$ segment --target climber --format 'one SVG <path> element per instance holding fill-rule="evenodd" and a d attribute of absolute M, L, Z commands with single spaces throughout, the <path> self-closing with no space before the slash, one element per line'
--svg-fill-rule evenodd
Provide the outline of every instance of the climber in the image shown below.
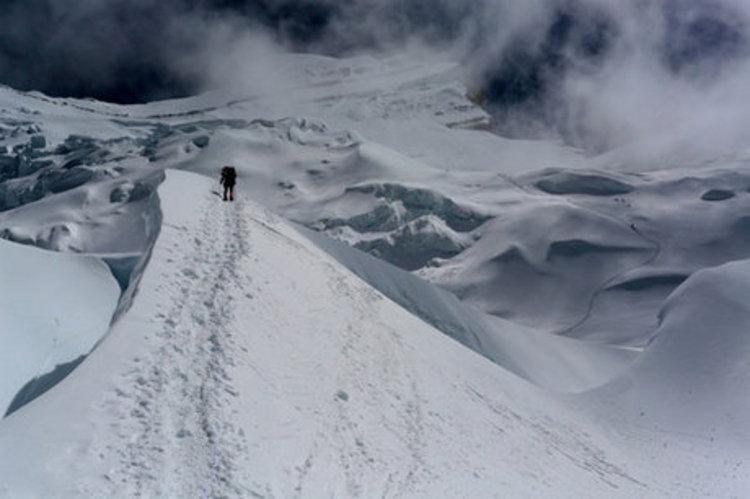
<path fill-rule="evenodd" d="M 229 199 L 230 201 L 234 201 L 234 189 L 236 181 L 237 174 L 235 168 L 231 166 L 224 166 L 221 171 L 221 175 L 220 184 L 224 186 L 223 196 L 223 200 L 226 201 Z"/>

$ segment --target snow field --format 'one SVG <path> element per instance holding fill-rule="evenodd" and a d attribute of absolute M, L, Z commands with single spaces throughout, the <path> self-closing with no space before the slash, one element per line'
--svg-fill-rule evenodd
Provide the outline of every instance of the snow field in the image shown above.
<path fill-rule="evenodd" d="M 592 158 L 553 142 L 508 140 L 483 131 L 489 116 L 466 99 L 455 65 L 401 58 L 337 60 L 301 54 L 279 60 L 284 85 L 249 91 L 219 91 L 188 99 L 130 107 L 0 90 L 0 234 L 3 239 L 81 255 L 63 257 L 4 242 L 0 272 L 19 271 L 14 280 L 0 280 L 0 307 L 21 311 L 38 298 L 40 321 L 60 316 L 61 296 L 72 301 L 60 334 L 87 323 L 86 337 L 41 335 L 47 326 L 10 315 L 14 326 L 31 327 L 30 364 L 17 364 L 15 355 L 1 368 L 18 374 L 8 395 L 58 362 L 46 352 L 51 340 L 63 363 L 76 359 L 105 333 L 116 303 L 88 308 L 128 284 L 132 267 L 159 237 L 137 292 L 124 295 L 115 314 L 119 319 L 89 357 L 55 388 L 0 422 L 0 496 L 156 495 L 371 496 L 743 496 L 750 488 L 748 466 L 746 306 L 750 181 L 742 151 L 731 157 L 700 159 L 653 144 L 654 162 L 625 149 Z M 220 165 L 238 166 L 240 202 L 219 203 L 215 181 L 171 170 L 187 170 L 217 180 Z M 303 237 L 287 220 L 321 232 Z M 47 285 L 48 277 L 61 286 L 81 282 L 73 292 Z M 30 286 L 29 276 L 43 276 L 45 285 Z M 381 259 L 328 240 L 328 235 Z M 113 280 L 100 260 L 108 262 L 118 281 Z"/>
<path fill-rule="evenodd" d="M 499 486 L 513 494 L 533 489 L 544 495 L 560 487 L 586 495 L 647 489 L 619 465 L 606 440 L 579 426 L 572 414 L 539 391 L 449 339 L 383 297 L 267 212 L 246 202 L 221 203 L 211 194 L 208 180 L 171 171 L 161 191 L 165 222 L 133 305 L 89 358 L 54 390 L 5 420 L 0 428 L 0 446 L 17 449 L 15 461 L 2 463 L 6 493 L 194 495 L 252 494 L 275 495 L 433 495 L 437 493 L 491 495 Z M 75 422 L 49 418 L 49 414 L 78 414 Z M 46 467 L 30 466 L 44 450 Z M 185 195 L 200 201 L 186 208 Z M 36 429 L 31 433 L 20 430 L 29 424 Z"/>

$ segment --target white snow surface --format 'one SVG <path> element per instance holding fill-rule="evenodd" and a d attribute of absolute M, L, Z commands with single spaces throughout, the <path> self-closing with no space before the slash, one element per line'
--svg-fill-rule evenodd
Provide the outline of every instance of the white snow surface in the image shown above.
<path fill-rule="evenodd" d="M 543 333 L 482 312 L 458 300 L 454 295 L 415 276 L 364 253 L 316 232 L 302 229 L 303 233 L 329 254 L 376 289 L 406 309 L 465 345 L 481 353 L 506 369 L 541 386 L 562 392 L 579 392 L 600 385 L 603 379 L 610 379 L 627 367 L 637 354 L 634 350 L 589 342 Z"/>
<path fill-rule="evenodd" d="M 465 495 L 522 494 L 586 496 L 617 495 L 629 496 L 663 492 L 679 485 L 651 483 L 626 451 L 616 448 L 617 437 L 564 404 L 463 347 L 394 304 L 336 263 L 269 212 L 248 201 L 218 204 L 207 180 L 170 171 L 160 191 L 165 221 L 133 305 L 84 363 L 51 392 L 7 418 L 0 429 L 0 448 L 13 450 L 13 458 L 2 461 L 3 492 L 12 495 L 111 495 L 190 496 L 257 495 L 280 496 Z M 76 418 L 50 418 L 50 414 L 75 414 Z M 35 464 L 44 455 L 45 466 Z"/>
<path fill-rule="evenodd" d="M 735 497 L 750 491 L 748 306 L 745 301 L 750 285 L 750 176 L 742 151 L 731 157 L 699 158 L 656 141 L 593 157 L 553 141 L 510 140 L 490 133 L 490 116 L 468 99 L 456 63 L 404 56 L 337 59 L 308 55 L 280 56 L 266 84 L 212 92 L 194 98 L 131 106 L 50 97 L 0 87 L 0 238 L 0 325 L 3 397 L 11 398 L 36 377 L 91 352 L 63 381 L 0 421 L 0 496 L 387 496 Z M 215 181 L 224 163 L 238 167 L 238 202 L 222 204 Z M 34 320 L 19 319 L 33 299 Z"/>
<path fill-rule="evenodd" d="M 5 413 L 25 384 L 42 375 L 52 372 L 56 366 L 68 363 L 89 352 L 107 330 L 119 298 L 120 291 L 108 268 L 96 258 L 45 251 L 0 240 L 0 412 Z"/>

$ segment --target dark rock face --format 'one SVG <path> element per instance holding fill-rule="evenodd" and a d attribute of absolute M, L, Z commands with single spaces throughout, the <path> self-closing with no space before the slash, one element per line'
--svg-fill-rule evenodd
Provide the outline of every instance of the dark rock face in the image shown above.
<path fill-rule="evenodd" d="M 182 71 L 172 63 L 175 57 L 198 53 L 205 39 L 209 37 L 212 24 L 207 19 L 233 15 L 250 28 L 261 24 L 277 34 L 278 38 L 301 46 L 318 41 L 337 8 L 335 1 L 312 2 L 301 0 L 193 0 L 145 1 L 111 0 L 105 9 L 82 4 L 68 5 L 63 9 L 55 0 L 8 0 L 3 7 L 3 24 L 21 26 L 25 29 L 7 29 L 0 31 L 0 65 L 2 82 L 23 90 L 39 90 L 54 96 L 93 97 L 101 100 L 128 103 L 149 101 L 171 97 L 183 97 L 199 92 L 202 82 L 198 71 Z M 177 28 L 176 20 L 186 20 L 192 29 Z M 34 68 L 28 68 L 28 57 L 34 58 Z"/>
<path fill-rule="evenodd" d="M 670 0 L 666 4 L 667 35 L 664 44 L 664 60 L 672 71 L 680 73 L 697 69 L 703 71 L 719 71 L 724 63 L 747 54 L 748 44 L 746 32 L 741 15 L 728 5 L 720 0 Z"/>
<path fill-rule="evenodd" d="M 597 82 L 597 77 L 613 69 L 612 60 L 629 51 L 634 42 L 618 15 L 610 9 L 575 0 L 553 1 L 560 5 L 540 35 L 532 30 L 513 35 L 509 44 L 487 61 L 479 61 L 484 86 L 476 91 L 484 97 L 482 104 L 494 117 L 495 130 L 509 137 L 537 136 L 541 130 L 554 129 L 568 143 L 597 152 L 605 151 L 616 145 L 613 139 L 577 114 L 577 96 L 571 96 L 568 81 Z M 664 33 L 649 48 L 654 71 L 690 82 L 703 85 L 721 81 L 722 76 L 750 59 L 750 39 L 747 29 L 748 15 L 723 0 L 664 0 L 650 3 L 663 19 Z"/>

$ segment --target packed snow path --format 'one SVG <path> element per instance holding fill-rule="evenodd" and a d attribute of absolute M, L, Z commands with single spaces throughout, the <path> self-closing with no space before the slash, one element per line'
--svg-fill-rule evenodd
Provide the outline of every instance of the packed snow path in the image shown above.
<path fill-rule="evenodd" d="M 246 450 L 241 430 L 232 425 L 235 414 L 228 413 L 229 399 L 238 395 L 225 367 L 235 364 L 237 344 L 228 325 L 234 318 L 234 293 L 245 290 L 236 266 L 248 253 L 249 234 L 246 221 L 240 216 L 241 206 L 223 206 L 214 199 L 207 205 L 196 235 L 185 226 L 170 227 L 188 236 L 173 244 L 176 266 L 160 275 L 164 284 L 156 288 L 172 300 L 165 312 L 156 314 L 163 325 L 155 334 L 147 357 L 133 359 L 133 367 L 126 374 L 108 404 L 118 416 L 114 431 L 125 437 L 117 451 L 121 458 L 120 466 L 110 477 L 120 493 L 123 485 L 139 495 L 145 491 L 155 491 L 159 494 L 178 491 L 185 496 L 215 497 L 241 491 L 234 478 L 237 453 Z"/>

